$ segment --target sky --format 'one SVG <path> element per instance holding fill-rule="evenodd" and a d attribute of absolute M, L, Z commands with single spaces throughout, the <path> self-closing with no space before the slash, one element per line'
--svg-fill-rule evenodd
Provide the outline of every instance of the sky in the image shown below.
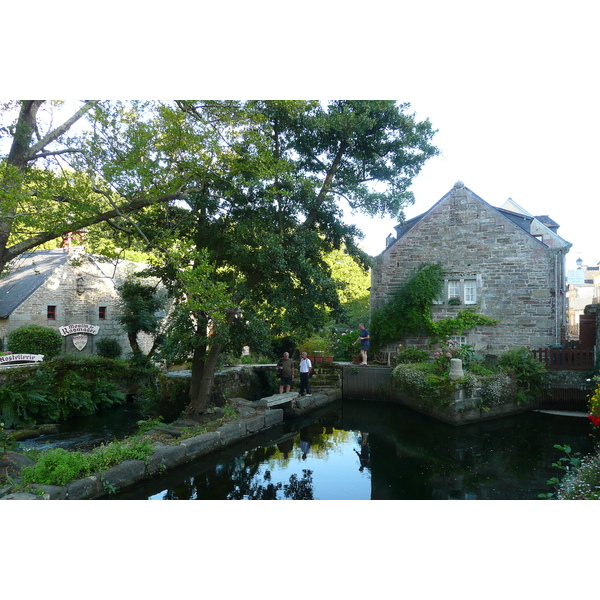
<path fill-rule="evenodd" d="M 427 211 L 459 180 L 494 207 L 511 198 L 533 215 L 548 215 L 560 225 L 558 234 L 573 245 L 567 257 L 567 268 L 574 268 L 577 257 L 590 266 L 600 261 L 600 245 L 597 234 L 599 212 L 596 179 L 600 125 L 594 2 L 576 0 L 572 2 L 509 0 L 494 4 L 471 0 L 402 2 L 371 1 L 368 8 L 349 1 L 342 11 L 336 3 L 308 1 L 288 16 L 278 3 L 262 0 L 252 6 L 234 3 L 238 10 L 215 7 L 199 9 L 195 19 L 180 20 L 177 12 L 144 16 L 144 29 L 135 28 L 120 38 L 123 25 L 118 25 L 109 43 L 91 44 L 87 20 L 83 29 L 71 26 L 71 37 L 55 42 L 55 55 L 66 59 L 64 74 L 43 68 L 23 81 L 21 61 L 9 62 L 7 78 L 25 93 L 50 91 L 56 97 L 76 98 L 86 91 L 89 97 L 116 98 L 170 98 L 178 96 L 224 98 L 382 98 L 408 102 L 419 120 L 428 118 L 438 132 L 433 141 L 442 154 L 429 160 L 411 186 L 417 202 L 405 210 L 407 219 Z M 357 216 L 350 219 L 360 225 L 366 235 L 362 245 L 370 255 L 384 251 L 386 237 L 397 223 L 394 219 L 367 219 Z M 224 21 L 228 23 L 227 32 L 206 28 L 198 35 L 199 23 Z M 164 42 L 151 36 L 176 24 L 177 36 Z M 97 29 L 109 26 L 109 15 L 93 13 Z M 38 61 L 47 66 L 50 58 L 38 53 Z M 86 51 L 72 52 L 79 39 Z"/>

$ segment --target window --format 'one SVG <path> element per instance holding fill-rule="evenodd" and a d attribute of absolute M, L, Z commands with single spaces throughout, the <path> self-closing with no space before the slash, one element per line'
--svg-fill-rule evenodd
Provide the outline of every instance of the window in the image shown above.
<path fill-rule="evenodd" d="M 464 300 L 465 304 L 472 304 L 476 303 L 477 297 L 476 280 L 464 280 Z"/>
<path fill-rule="evenodd" d="M 50 320 L 56 320 L 56 306 L 51 305 L 47 305 L 47 319 Z"/>
<path fill-rule="evenodd" d="M 98 310 L 98 319 L 101 320 L 106 320 L 107 316 L 107 307 L 103 306 L 100 306 Z"/>
<path fill-rule="evenodd" d="M 456 299 L 460 299 L 460 281 L 448 281 L 448 300 Z"/>
<path fill-rule="evenodd" d="M 450 336 L 450 339 L 456 342 L 461 346 L 463 346 L 467 345 L 467 338 L 466 336 L 456 335 L 452 335 L 454 336 Z"/>
<path fill-rule="evenodd" d="M 476 304 L 477 300 L 477 281 L 474 277 L 473 279 L 466 279 L 446 280 L 446 299 L 449 304 Z"/>

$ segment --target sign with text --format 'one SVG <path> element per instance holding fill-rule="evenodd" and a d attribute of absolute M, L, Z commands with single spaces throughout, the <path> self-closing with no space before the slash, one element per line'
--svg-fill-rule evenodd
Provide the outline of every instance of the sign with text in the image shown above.
<path fill-rule="evenodd" d="M 70 325 L 59 327 L 59 331 L 62 336 L 66 336 L 74 334 L 87 334 L 96 335 L 99 331 L 99 327 L 94 325 L 86 324 L 74 324 Z"/>
<path fill-rule="evenodd" d="M 44 358 L 44 355 L 38 354 L 9 354 L 11 355 L 0 356 L 0 364 L 8 363 L 13 362 L 42 362 Z"/>

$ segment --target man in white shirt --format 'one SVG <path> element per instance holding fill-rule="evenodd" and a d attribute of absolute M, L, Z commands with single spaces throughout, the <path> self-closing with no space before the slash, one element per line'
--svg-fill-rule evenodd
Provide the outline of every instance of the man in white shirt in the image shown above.
<path fill-rule="evenodd" d="M 309 384 L 309 377 L 312 366 L 310 359 L 308 359 L 306 352 L 302 352 L 301 357 L 299 369 L 300 375 L 300 385 L 299 394 L 302 396 L 306 395 L 308 396 L 312 396 Z"/>

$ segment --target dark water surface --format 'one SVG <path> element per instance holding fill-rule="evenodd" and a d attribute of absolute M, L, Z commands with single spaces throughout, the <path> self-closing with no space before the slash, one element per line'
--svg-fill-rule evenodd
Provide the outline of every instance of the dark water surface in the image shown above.
<path fill-rule="evenodd" d="M 551 464 L 564 454 L 553 448 L 555 444 L 568 445 L 585 455 L 594 449 L 587 418 L 530 413 L 483 423 L 457 427 L 441 423 L 400 406 L 374 401 L 343 401 L 308 418 L 298 418 L 270 431 L 123 492 L 109 497 L 115 499 L 188 500 L 265 499 L 370 500 L 483 499 L 536 499 L 539 493 L 551 491 L 546 483 L 549 478 L 560 474 Z"/>
<path fill-rule="evenodd" d="M 18 449 L 34 449 L 43 450 L 61 447 L 71 451 L 89 451 L 102 444 L 122 439 L 137 432 L 138 428 L 137 422 L 144 418 L 139 408 L 133 403 L 126 404 L 98 412 L 93 415 L 74 417 L 61 424 L 59 433 L 44 435 L 33 439 L 21 441 L 18 445 Z"/>

